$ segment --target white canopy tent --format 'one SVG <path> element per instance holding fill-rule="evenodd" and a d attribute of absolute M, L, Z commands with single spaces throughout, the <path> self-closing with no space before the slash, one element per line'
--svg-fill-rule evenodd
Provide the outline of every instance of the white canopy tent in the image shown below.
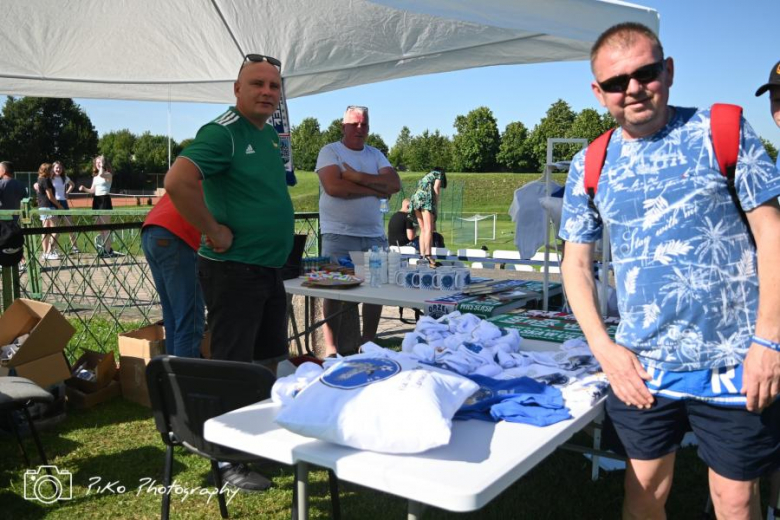
<path fill-rule="evenodd" d="M 232 84 L 245 53 L 269 54 L 282 60 L 287 98 L 392 79 L 483 66 L 587 59 L 591 44 L 602 30 L 620 21 L 638 21 L 657 31 L 660 19 L 654 10 L 614 0 L 47 0 L 0 0 L 3 16 L 0 50 L 0 93 L 25 96 L 233 103 Z"/>

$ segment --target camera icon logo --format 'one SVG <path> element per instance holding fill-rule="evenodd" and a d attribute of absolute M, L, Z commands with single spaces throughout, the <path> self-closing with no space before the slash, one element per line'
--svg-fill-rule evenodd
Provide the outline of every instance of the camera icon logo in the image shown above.
<path fill-rule="evenodd" d="M 71 472 L 64 470 L 60 471 L 55 465 L 43 465 L 34 470 L 29 470 L 24 473 L 24 498 L 27 500 L 37 500 L 46 504 L 50 504 L 60 500 L 68 500 L 72 499 L 72 476 Z"/>

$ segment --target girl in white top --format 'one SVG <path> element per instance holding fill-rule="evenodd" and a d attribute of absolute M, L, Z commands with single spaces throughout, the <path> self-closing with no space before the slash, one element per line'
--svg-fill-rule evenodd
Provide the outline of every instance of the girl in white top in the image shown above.
<path fill-rule="evenodd" d="M 93 180 L 91 188 L 87 188 L 83 185 L 79 186 L 79 191 L 93 194 L 92 210 L 113 210 L 110 192 L 113 176 L 112 168 L 109 161 L 102 155 L 93 158 Z M 115 256 L 111 246 L 111 237 L 109 229 L 100 232 L 101 241 L 97 244 L 98 254 L 99 257 L 111 257 Z M 106 215 L 101 215 L 96 218 L 96 224 L 110 223 L 110 217 Z"/>
<path fill-rule="evenodd" d="M 53 164 L 53 172 L 52 183 L 55 193 L 55 197 L 62 207 L 62 209 L 69 210 L 68 196 L 75 187 L 75 183 L 65 174 L 63 162 L 56 160 Z M 77 246 L 77 236 L 74 232 L 70 234 L 71 250 L 74 253 L 79 253 Z M 69 216 L 63 215 L 60 219 L 59 225 L 64 225 L 73 226 L 72 221 Z"/>

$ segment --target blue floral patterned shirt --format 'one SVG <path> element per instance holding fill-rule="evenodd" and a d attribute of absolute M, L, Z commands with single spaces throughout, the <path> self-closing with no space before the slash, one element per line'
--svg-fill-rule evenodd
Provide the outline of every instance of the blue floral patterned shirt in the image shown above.
<path fill-rule="evenodd" d="M 673 117 L 663 129 L 651 137 L 633 140 L 625 139 L 619 130 L 612 135 L 594 202 L 598 213 L 589 207 L 583 181 L 584 151 L 575 156 L 567 180 L 560 235 L 566 241 L 589 244 L 602 238 L 602 219 L 609 229 L 621 320 L 615 341 L 636 353 L 643 364 L 671 371 L 689 371 L 740 365 L 750 346 L 758 305 L 758 284 L 755 249 L 719 169 L 712 147 L 709 109 L 675 108 Z M 737 195 L 744 210 L 749 211 L 780 194 L 780 175 L 750 125 L 743 120 L 738 162 L 735 177 Z"/>

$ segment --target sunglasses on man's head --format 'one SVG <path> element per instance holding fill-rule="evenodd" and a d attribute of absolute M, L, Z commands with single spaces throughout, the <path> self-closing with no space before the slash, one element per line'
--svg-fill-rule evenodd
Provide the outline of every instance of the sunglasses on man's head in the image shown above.
<path fill-rule="evenodd" d="M 273 57 L 259 54 L 247 54 L 244 58 L 239 73 L 243 68 L 247 62 L 251 62 L 256 63 L 266 62 L 274 66 L 281 72 L 281 61 Z"/>
<path fill-rule="evenodd" d="M 653 81 L 657 80 L 660 75 L 664 70 L 665 66 L 665 60 L 661 59 L 660 61 L 641 67 L 629 74 L 618 75 L 598 83 L 602 91 L 610 93 L 625 93 L 629 85 L 631 79 L 635 79 L 640 83 L 644 85 Z"/>

